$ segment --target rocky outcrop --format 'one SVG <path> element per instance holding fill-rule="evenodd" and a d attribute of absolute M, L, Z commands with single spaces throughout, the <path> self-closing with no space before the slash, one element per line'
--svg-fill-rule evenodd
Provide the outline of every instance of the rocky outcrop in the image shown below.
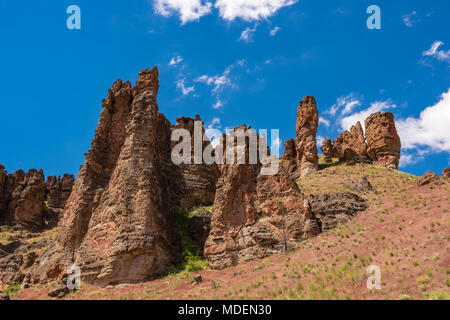
<path fill-rule="evenodd" d="M 363 177 L 356 181 L 355 181 L 345 184 L 345 187 L 353 191 L 362 192 L 374 191 L 373 190 L 375 189 L 373 187 L 366 177 Z"/>
<path fill-rule="evenodd" d="M 24 174 L 24 172 L 20 170 L 6 178 L 7 199 L 6 221 L 10 223 L 19 224 L 35 230 L 43 227 L 43 216 L 42 212 L 43 208 L 43 202 L 45 199 L 45 178 L 42 170 L 31 169 L 28 173 Z"/>
<path fill-rule="evenodd" d="M 367 153 L 369 157 L 374 163 L 374 164 L 393 169 L 398 169 L 401 149 L 401 142 L 395 126 L 394 115 L 388 111 L 384 113 L 377 113 L 373 114 L 366 119 L 365 123 L 367 146 Z"/>
<path fill-rule="evenodd" d="M 284 153 L 281 159 L 281 164 L 285 171 L 291 174 L 295 173 L 297 169 L 297 157 L 296 152 L 295 141 L 292 139 L 286 141 L 284 146 L 285 148 Z"/>
<path fill-rule="evenodd" d="M 7 172 L 2 164 L 0 162 L 0 221 L 2 217 L 2 215 L 6 211 L 7 205 L 7 200 L 5 191 L 6 183 Z"/>
<path fill-rule="evenodd" d="M 324 155 L 324 162 L 326 163 L 330 163 L 332 162 L 333 154 L 333 147 L 332 143 L 330 139 L 325 139 L 322 144 L 321 149 Z"/>
<path fill-rule="evenodd" d="M 318 170 L 318 155 L 316 139 L 316 135 L 319 123 L 318 112 L 315 99 L 313 96 L 306 96 L 301 101 L 298 107 L 297 112 L 296 137 L 295 141 L 296 147 L 297 164 L 300 177 L 306 176 Z"/>
<path fill-rule="evenodd" d="M 295 182 L 282 167 L 276 175 L 262 175 L 260 170 L 264 167 L 260 163 L 252 164 L 236 164 L 224 165 L 217 186 L 216 197 L 214 203 L 210 234 L 205 245 L 205 256 L 213 268 L 223 268 L 288 250 L 294 246 L 295 242 L 318 233 L 318 225 L 311 215 L 308 204 L 303 202 L 305 198 Z M 245 148 L 245 154 L 247 161 L 249 156 L 249 145 L 237 146 L 235 142 L 234 149 L 235 153 L 239 148 Z M 242 126 L 235 129 L 242 129 L 247 133 L 252 129 Z"/>
<path fill-rule="evenodd" d="M 355 152 L 357 156 L 362 157 L 367 157 L 367 147 L 362 126 L 360 122 L 357 122 L 357 124 L 351 127 L 350 131 L 345 131 L 339 136 L 334 140 L 333 147 L 333 153 L 334 157 L 344 160 L 345 156 L 345 150 L 349 149 Z"/>
<path fill-rule="evenodd" d="M 64 216 L 55 246 L 40 257 L 32 272 L 32 281 L 43 283 L 62 276 L 68 266 L 74 263 L 81 268 L 83 281 L 102 285 L 142 281 L 165 271 L 174 264 L 180 261 L 180 245 L 173 216 L 170 212 L 169 181 L 164 164 L 170 162 L 169 122 L 159 113 L 156 99 L 159 86 L 158 81 L 158 70 L 154 68 L 140 72 L 138 81 L 132 89 L 130 83 L 118 80 L 108 92 L 108 98 L 103 101 L 103 109 L 91 148 L 81 169 L 65 208 Z"/>
<path fill-rule="evenodd" d="M 441 176 L 441 178 L 446 179 L 450 179 L 450 168 L 445 168 L 442 173 Z"/>
<path fill-rule="evenodd" d="M 202 160 L 200 164 L 195 164 L 195 123 L 197 123 L 198 136 L 201 140 L 201 154 L 210 145 L 210 141 L 206 137 L 202 122 L 198 114 L 195 119 L 183 117 L 178 118 L 176 124 L 171 127 L 172 131 L 179 129 L 184 129 L 189 131 L 191 138 L 191 164 L 182 164 L 178 166 L 180 177 L 177 181 L 179 190 L 179 204 L 184 210 L 196 206 L 213 204 L 214 200 L 216 184 L 220 173 L 218 167 L 215 163 L 210 165 L 206 164 Z M 179 142 L 172 141 L 172 148 Z"/>
<path fill-rule="evenodd" d="M 10 285 L 14 285 L 24 283 L 27 285 L 28 277 L 28 268 L 32 266 L 37 256 L 36 251 L 50 245 L 52 241 L 48 239 L 42 239 L 34 243 L 30 243 L 23 241 L 14 241 L 4 246 L 0 244 L 0 291 L 6 288 Z"/>
<path fill-rule="evenodd" d="M 51 176 L 47 178 L 46 187 L 47 199 L 47 203 L 49 207 L 63 209 L 69 197 L 72 190 L 75 179 L 73 175 L 66 174 L 62 177 Z"/>
<path fill-rule="evenodd" d="M 428 171 L 420 178 L 418 182 L 417 182 L 419 186 L 422 186 L 430 184 L 438 180 L 439 180 L 439 178 L 435 172 L 429 171 Z"/>
<path fill-rule="evenodd" d="M 43 170 L 39 170 L 31 169 L 27 174 L 23 170 L 19 170 L 12 174 L 7 174 L 2 165 L 0 168 L 0 221 L 2 224 L 21 225 L 32 230 L 38 230 L 44 227 L 54 227 L 58 222 L 58 216 L 70 194 L 74 179 L 73 175 L 66 175 L 62 178 L 50 177 L 45 181 Z"/>
<path fill-rule="evenodd" d="M 311 210 L 317 221 L 319 226 L 320 232 L 323 232 L 334 228 L 340 224 L 349 222 L 353 218 L 360 212 L 364 211 L 369 207 L 366 201 L 355 194 L 351 193 L 339 193 L 335 194 L 331 194 L 309 195 L 309 201 L 311 206 Z"/>

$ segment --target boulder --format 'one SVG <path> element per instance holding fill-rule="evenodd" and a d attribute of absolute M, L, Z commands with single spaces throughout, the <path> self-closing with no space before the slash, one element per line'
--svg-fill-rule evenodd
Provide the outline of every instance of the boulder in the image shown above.
<path fill-rule="evenodd" d="M 315 99 L 313 96 L 306 96 L 301 101 L 298 107 L 297 113 L 296 136 L 295 142 L 297 162 L 297 169 L 301 178 L 314 172 L 318 171 L 318 155 L 316 139 L 316 135 L 319 123 L 318 112 Z"/>
<path fill-rule="evenodd" d="M 419 186 L 423 186 L 429 184 L 438 180 L 439 178 L 436 173 L 432 172 L 433 171 L 428 171 L 419 179 L 418 184 Z"/>
<path fill-rule="evenodd" d="M 312 213 L 317 220 L 319 226 L 320 232 L 323 232 L 335 228 L 338 224 L 346 223 L 353 219 L 358 213 L 366 210 L 369 206 L 367 201 L 352 193 L 339 193 L 335 194 L 330 194 L 310 195 L 309 198 Z"/>
<path fill-rule="evenodd" d="M 0 301 L 9 301 L 10 299 L 10 298 L 9 294 L 4 293 L 0 293 Z"/>
<path fill-rule="evenodd" d="M 397 170 L 399 164 L 401 149 L 401 142 L 395 126 L 394 115 L 389 112 L 382 113 L 378 112 L 370 116 L 365 120 L 365 124 L 367 144 L 367 153 L 369 157 L 374 163 L 374 164 Z"/>
<path fill-rule="evenodd" d="M 358 180 L 347 184 L 346 183 L 345 187 L 352 190 L 361 192 L 372 191 L 373 189 L 373 187 L 366 177 L 363 177 Z"/>
<path fill-rule="evenodd" d="M 326 163 L 330 163 L 332 162 L 333 154 L 333 147 L 332 143 L 330 139 L 325 139 L 322 144 L 321 149 L 324 155 L 324 162 Z"/>

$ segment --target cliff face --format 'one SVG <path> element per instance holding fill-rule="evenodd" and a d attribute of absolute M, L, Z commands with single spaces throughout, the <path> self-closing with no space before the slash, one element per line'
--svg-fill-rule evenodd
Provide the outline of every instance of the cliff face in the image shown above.
<path fill-rule="evenodd" d="M 205 131 L 199 115 L 197 115 L 195 119 L 184 117 L 177 118 L 177 123 L 170 128 L 172 132 L 178 129 L 183 129 L 188 131 L 191 137 L 191 164 L 182 164 L 178 166 L 180 176 L 178 189 L 180 189 L 179 202 L 180 207 L 185 209 L 200 205 L 212 205 L 214 201 L 217 181 L 220 173 L 218 167 L 215 163 L 210 165 L 204 163 L 198 164 L 195 163 L 195 124 L 197 123 L 198 136 L 202 139 L 200 144 L 202 153 L 210 145 L 210 141 L 205 136 Z M 178 142 L 172 141 L 172 149 Z"/>
<path fill-rule="evenodd" d="M 54 212 L 63 208 L 67 199 L 70 194 L 74 178 L 72 175 L 64 175 L 64 178 L 49 177 L 46 182 L 43 170 L 30 169 L 27 174 L 23 170 L 19 170 L 12 174 L 8 174 L 2 165 L 0 165 L 0 224 L 20 225 L 30 230 L 39 231 L 51 220 L 50 226 L 57 225 L 59 218 L 59 212 Z"/>
<path fill-rule="evenodd" d="M 87 154 L 85 163 L 81 169 L 66 207 L 61 231 L 58 236 L 56 246 L 50 250 L 41 258 L 32 275 L 35 281 L 42 282 L 48 279 L 57 277 L 64 273 L 67 266 L 73 263 L 82 268 L 84 281 L 103 284 L 140 281 L 165 271 L 180 259 L 180 246 L 173 217 L 170 213 L 169 182 L 163 167 L 170 150 L 167 122 L 159 112 L 156 99 L 159 86 L 157 68 L 141 71 L 136 85 L 132 88 L 129 82 L 124 83 L 119 79 L 108 93 L 108 98 L 103 101 L 103 108 L 91 149 Z M 158 128 L 167 133 L 159 137 Z"/>
<path fill-rule="evenodd" d="M 205 244 L 205 256 L 213 268 L 222 268 L 285 251 L 292 247 L 295 242 L 319 232 L 317 225 L 310 215 L 303 202 L 304 198 L 296 183 L 282 167 L 277 175 L 261 175 L 262 163 L 252 164 L 234 164 L 224 165 L 217 186 L 216 196 L 213 209 L 210 235 Z M 239 148 L 245 148 L 246 160 L 249 156 L 248 139 L 244 147 L 234 144 L 234 150 L 235 154 Z M 242 126 L 235 129 L 241 129 L 246 132 L 252 129 Z"/>

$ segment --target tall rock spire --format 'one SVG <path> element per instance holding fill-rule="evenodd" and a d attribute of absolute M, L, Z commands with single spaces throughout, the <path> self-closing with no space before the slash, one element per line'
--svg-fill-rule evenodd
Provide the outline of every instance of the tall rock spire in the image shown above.
<path fill-rule="evenodd" d="M 296 143 L 297 169 L 300 177 L 306 176 L 318 170 L 318 153 L 316 139 L 316 135 L 319 123 L 318 112 L 315 99 L 313 96 L 306 96 L 301 101 L 298 107 L 297 114 L 296 134 L 295 145 Z"/>

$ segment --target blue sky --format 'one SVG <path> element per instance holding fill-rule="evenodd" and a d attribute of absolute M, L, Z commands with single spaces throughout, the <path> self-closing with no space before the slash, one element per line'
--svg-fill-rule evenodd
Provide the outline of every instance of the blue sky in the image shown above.
<path fill-rule="evenodd" d="M 0 162 L 11 172 L 20 169 L 43 168 L 47 175 L 76 174 L 90 146 L 101 110 L 101 102 L 114 81 L 119 78 L 135 82 L 139 71 L 157 65 L 160 71 L 159 108 L 173 124 L 178 116 L 194 116 L 198 113 L 208 126 L 223 130 L 245 123 L 257 129 L 279 129 L 282 141 L 295 137 L 296 108 L 302 97 L 311 94 L 316 97 L 321 120 L 318 140 L 324 137 L 333 138 L 372 111 L 390 111 L 394 113 L 403 143 L 401 170 L 419 175 L 430 169 L 439 173 L 450 164 L 450 44 L 448 15 L 450 2 L 446 0 L 425 1 L 417 0 L 378 1 L 350 0 L 319 1 L 315 0 L 176 0 L 90 1 L 84 0 L 56 1 L 44 0 L 37 2 L 0 0 L 0 85 L 1 135 Z M 381 30 L 369 30 L 366 25 L 368 5 L 377 4 L 381 10 Z M 74 4 L 81 8 L 81 30 L 67 30 L 67 7 Z"/>

